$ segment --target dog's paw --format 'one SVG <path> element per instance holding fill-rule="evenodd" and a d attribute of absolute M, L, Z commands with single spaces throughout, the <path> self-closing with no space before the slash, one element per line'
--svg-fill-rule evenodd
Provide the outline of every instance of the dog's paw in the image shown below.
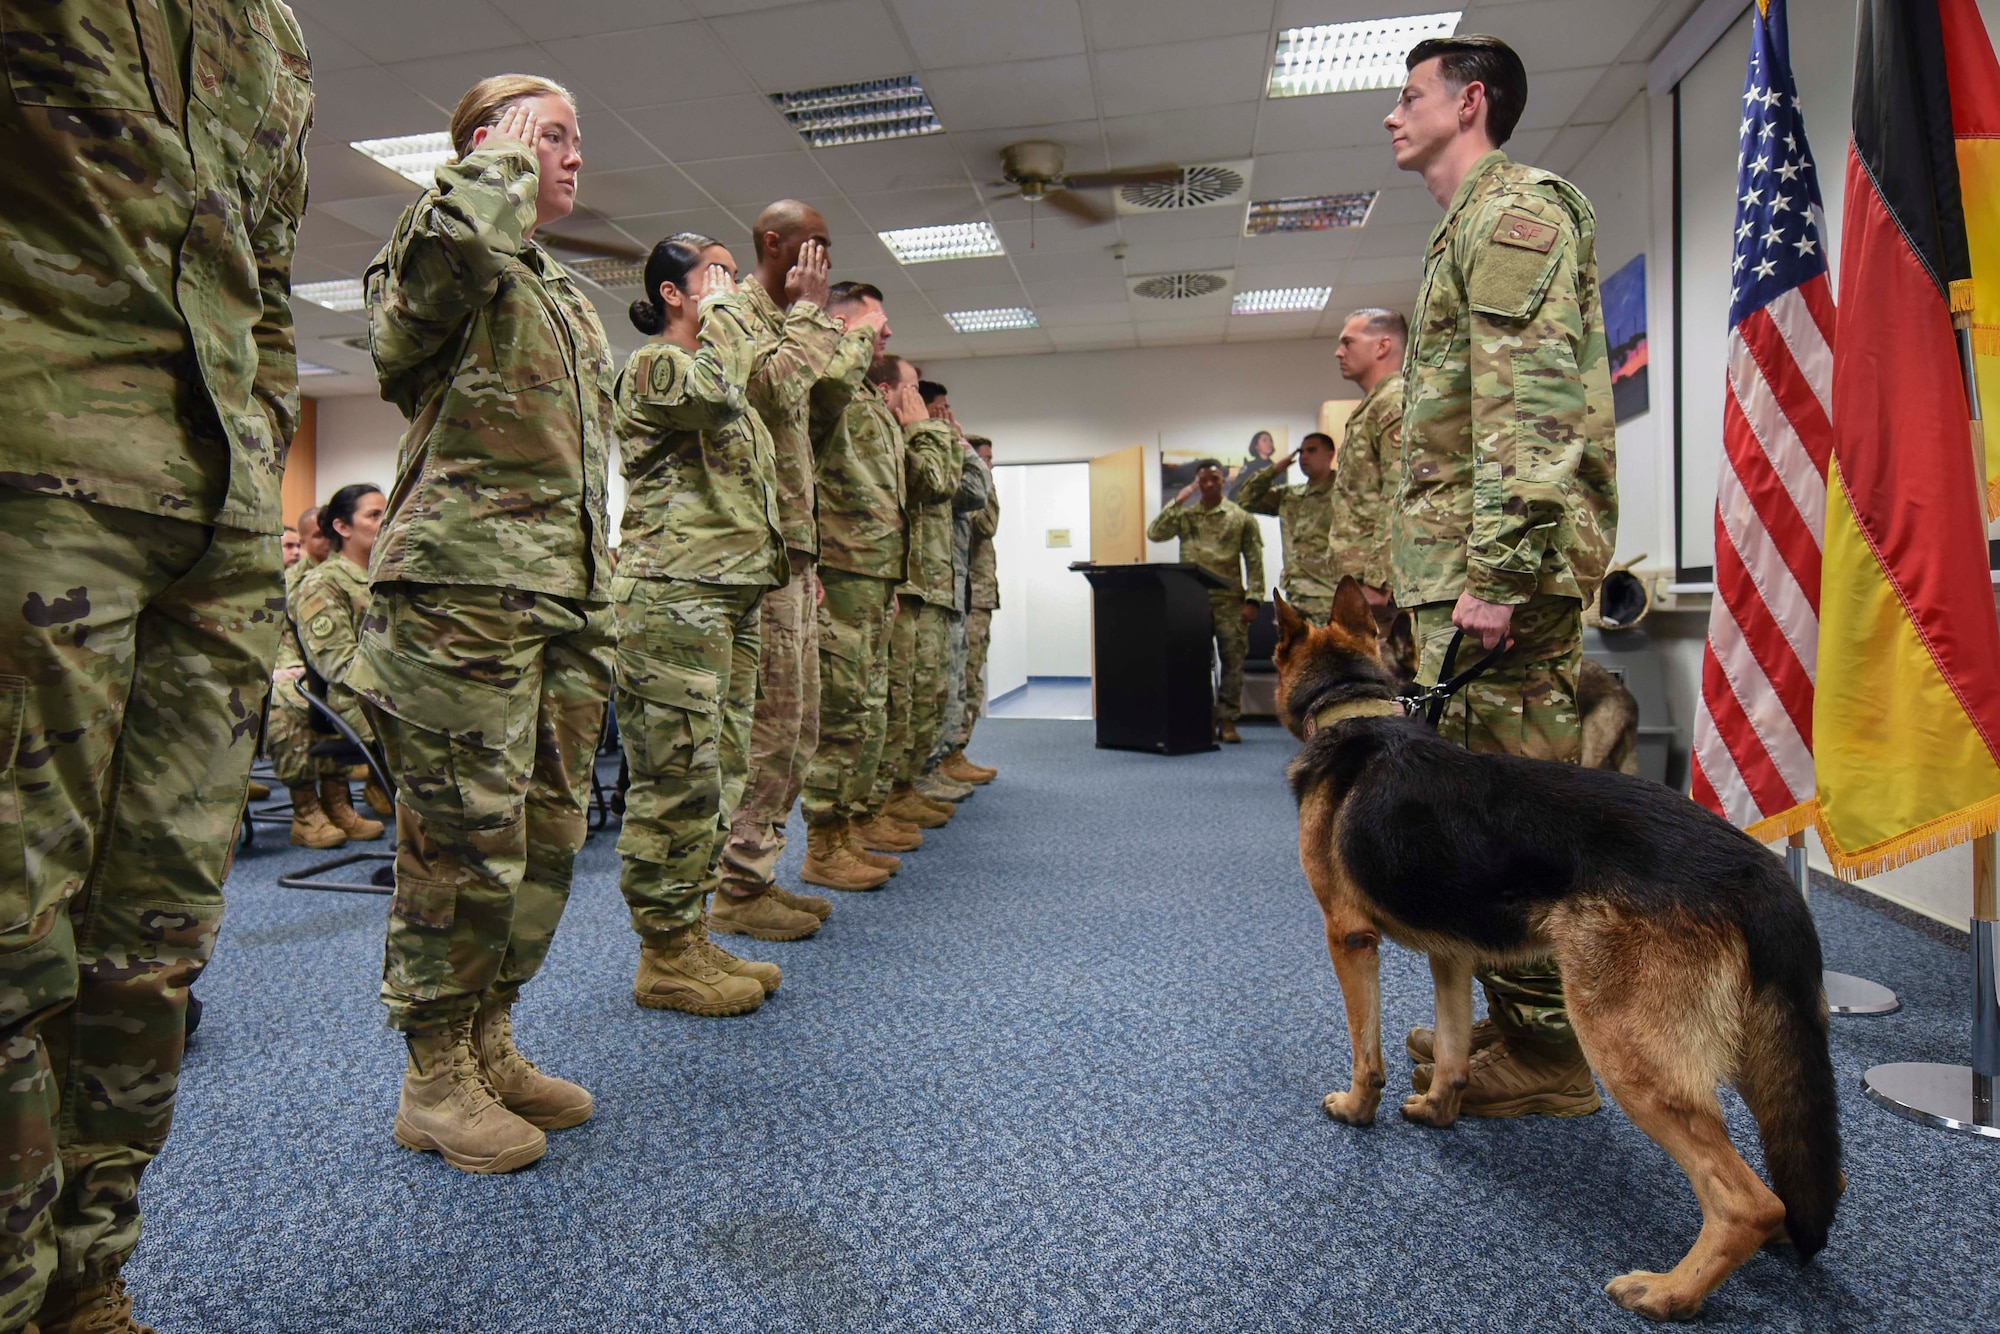
<path fill-rule="evenodd" d="M 1323 1108 L 1330 1118 L 1348 1125 L 1364 1126 L 1373 1125 L 1380 1097 L 1358 1093 L 1353 1090 L 1338 1090 L 1327 1095 L 1323 1101 Z"/>
<path fill-rule="evenodd" d="M 1403 1117 L 1411 1122 L 1445 1129 L 1455 1123 L 1458 1113 L 1455 1097 L 1448 1104 L 1443 1100 L 1435 1100 L 1428 1094 L 1409 1097 L 1400 1108 Z"/>
<path fill-rule="evenodd" d="M 1702 1303 L 1700 1295 L 1689 1297 L 1675 1289 L 1670 1275 L 1646 1271 L 1632 1271 L 1612 1280 L 1605 1287 L 1605 1291 L 1621 1307 L 1655 1321 L 1682 1320 L 1690 1319 L 1698 1313 Z"/>

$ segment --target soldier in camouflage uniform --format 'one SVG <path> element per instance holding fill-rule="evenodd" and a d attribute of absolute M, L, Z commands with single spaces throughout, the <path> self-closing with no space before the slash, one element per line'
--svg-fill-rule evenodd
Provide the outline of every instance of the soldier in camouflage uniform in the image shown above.
<path fill-rule="evenodd" d="M 1237 503 L 1249 514 L 1275 516 L 1280 518 L 1284 560 L 1279 585 L 1286 599 L 1314 624 L 1326 625 L 1331 613 L 1333 594 L 1338 582 L 1329 547 L 1329 535 L 1336 521 L 1333 478 L 1334 454 L 1331 438 L 1315 431 L 1304 437 L 1296 454 L 1287 453 L 1273 460 L 1271 467 L 1252 473 L 1239 488 Z M 1306 479 L 1293 485 L 1280 483 L 1295 456 Z"/>
<path fill-rule="evenodd" d="M 952 500 L 951 604 L 947 609 L 947 653 L 939 688 L 943 697 L 938 734 L 929 751 L 918 790 L 927 797 L 956 802 L 970 795 L 976 784 L 944 773 L 943 763 L 959 749 L 964 722 L 966 666 L 970 655 L 965 615 L 969 605 L 970 550 L 974 523 L 992 497 L 993 482 L 984 462 L 961 433 L 947 407 L 945 420 L 952 426 L 960 453 L 960 484 Z"/>
<path fill-rule="evenodd" d="M 972 763 L 964 753 L 978 719 L 983 715 L 986 699 L 986 665 L 991 636 L 992 613 L 999 605 L 996 558 L 993 540 L 998 531 L 999 505 L 997 484 L 991 484 L 986 506 L 969 517 L 969 548 L 967 562 L 965 623 L 967 650 L 964 675 L 962 721 L 939 771 L 953 780 L 978 786 L 990 783 L 997 775 L 997 769 Z M 967 439 L 991 477 L 992 442 L 984 437 L 972 436 Z"/>
<path fill-rule="evenodd" d="M 1390 520 L 1395 600 L 1414 612 L 1421 684 L 1437 682 L 1454 628 L 1466 632 L 1457 666 L 1506 640 L 1511 646 L 1497 667 L 1452 699 L 1439 731 L 1473 749 L 1575 763 L 1581 747 L 1574 686 L 1581 653 L 1581 614 L 1607 567 L 1616 525 L 1613 408 L 1594 254 L 1595 222 L 1590 205 L 1571 185 L 1552 174 L 1513 163 L 1500 151 L 1526 103 L 1526 76 L 1518 56 L 1495 38 L 1459 37 L 1421 42 L 1408 56 L 1410 75 L 1387 125 L 1399 166 L 1419 173 L 1446 213 L 1431 239 L 1404 366 L 1403 485 Z M 1581 1115 L 1600 1106 L 1597 1090 L 1569 1024 L 1552 964 L 1483 974 L 1491 1017 L 1481 1027 L 1463 1109 L 1468 1116 Z M 1409 1039 L 1414 1057 L 1428 1059 L 1432 1034 L 1420 1028 Z"/>
<path fill-rule="evenodd" d="M 0 256 L 0 696 L 6 772 L 0 786 L 0 1327 L 140 1332 L 119 1272 L 140 1238 L 139 1178 L 169 1135 L 185 1039 L 188 990 L 208 961 L 223 913 L 222 883 L 244 802 L 282 617 L 280 479 L 299 410 L 288 278 L 306 191 L 304 141 L 312 106 L 311 68 L 292 12 L 275 0 L 131 5 L 115 0 L 32 5 L 0 0 L 8 96 L 0 97 L 7 243 Z"/>
<path fill-rule="evenodd" d="M 732 896 L 745 899 L 769 891 L 786 842 L 785 827 L 817 743 L 819 726 L 818 581 L 813 457 L 809 429 L 810 391 L 826 368 L 843 331 L 825 312 L 830 244 L 824 219 L 807 205 L 788 200 L 768 205 L 754 224 L 757 273 L 742 285 L 758 347 L 749 385 L 750 404 L 771 436 L 776 456 L 778 501 L 791 574 L 789 581 L 766 597 L 761 610 L 762 657 L 752 730 L 749 776 L 723 854 L 725 887 Z"/>
<path fill-rule="evenodd" d="M 364 701 L 397 787 L 396 893 L 390 905 L 381 996 L 410 1053 L 395 1123 L 396 1141 L 470 1172 L 511 1172 L 545 1153 L 544 1131 L 578 1124 L 592 1112 L 588 1092 L 538 1071 L 512 1044 L 511 1006 L 542 963 L 568 897 L 573 860 L 587 833 L 586 813 L 612 669 L 604 490 L 612 422 L 610 347 L 590 303 L 566 272 L 531 239 L 536 225 L 568 214 L 580 163 L 573 101 L 547 80 L 508 74 L 469 89 L 451 120 L 455 159 L 405 212 L 366 275 L 371 350 L 384 396 L 410 420 L 371 570 L 372 597 L 348 683 Z"/>
<path fill-rule="evenodd" d="M 1404 394 L 1402 367 L 1408 343 L 1406 322 L 1399 313 L 1375 307 L 1354 312 L 1346 319 L 1336 353 L 1343 376 L 1361 387 L 1365 396 L 1348 416 L 1334 472 L 1334 511 L 1329 537 L 1331 578 L 1335 585 L 1343 574 L 1356 577 L 1379 620 L 1393 613 L 1389 553 L 1389 516 L 1401 486 L 1403 457 L 1400 437 Z"/>
<path fill-rule="evenodd" d="M 644 272 L 647 294 L 632 304 L 634 326 L 656 338 L 633 355 L 617 383 L 617 423 L 629 490 L 613 599 L 618 625 L 618 711 L 631 780 L 620 841 L 621 887 L 642 943 L 633 995 L 640 1006 L 713 1017 L 756 1010 L 782 980 L 776 965 L 741 961 L 708 941 L 703 904 L 720 885 L 719 860 L 733 810 L 743 796 L 760 651 L 760 602 L 789 579 L 772 440 L 745 394 L 758 349 L 749 299 L 737 291 L 727 250 L 672 237 L 654 248 Z M 741 923 L 762 929 L 765 938 L 798 939 L 816 932 L 823 920 L 775 887 L 741 904 Z"/>
<path fill-rule="evenodd" d="M 264 750 L 272 765 L 273 775 L 288 791 L 293 809 L 289 840 L 293 845 L 325 851 L 345 845 L 348 836 L 321 807 L 316 783 L 339 771 L 335 763 L 309 755 L 310 748 L 319 739 L 312 730 L 310 711 L 294 685 L 305 673 L 305 661 L 298 642 L 292 601 L 301 580 L 328 556 L 332 548 L 319 527 L 317 506 L 300 513 L 300 558 L 284 570 L 286 611 L 281 624 L 281 640 L 266 707 Z"/>
<path fill-rule="evenodd" d="M 1178 537 L 1180 560 L 1198 565 L 1227 582 L 1225 587 L 1209 590 L 1214 636 L 1221 664 L 1216 710 L 1217 738 L 1228 743 L 1241 742 L 1236 723 L 1239 714 L 1249 626 L 1255 617 L 1264 583 L 1262 537 L 1256 519 L 1234 503 L 1222 498 L 1223 478 L 1221 462 L 1209 458 L 1199 463 L 1195 480 L 1173 498 L 1147 529 L 1148 539 L 1159 543 Z M 1199 492 L 1199 504 L 1186 504 Z"/>
<path fill-rule="evenodd" d="M 301 578 L 289 599 L 290 621 L 296 628 L 302 657 L 325 691 L 324 698 L 368 746 L 376 743 L 373 732 L 357 698 L 347 684 L 366 607 L 370 599 L 367 566 L 386 506 L 381 491 L 365 484 L 353 484 L 338 491 L 321 510 L 320 522 L 335 553 Z M 349 839 L 367 841 L 382 837 L 385 825 L 360 815 L 351 804 L 348 774 L 337 764 L 322 772 L 318 793 L 323 814 Z M 384 817 L 393 813 L 385 793 L 370 779 L 365 792 L 371 805 Z"/>

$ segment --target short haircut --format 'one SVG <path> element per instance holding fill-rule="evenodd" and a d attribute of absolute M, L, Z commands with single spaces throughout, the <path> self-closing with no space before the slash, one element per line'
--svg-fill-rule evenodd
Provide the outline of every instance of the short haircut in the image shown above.
<path fill-rule="evenodd" d="M 1307 434 L 1302 438 L 1301 448 L 1317 440 L 1330 451 L 1335 447 L 1331 436 L 1325 433 L 1316 431 Z"/>
<path fill-rule="evenodd" d="M 1487 132 L 1495 147 L 1508 142 L 1524 111 L 1528 90 L 1527 74 L 1518 53 L 1500 39 L 1480 34 L 1427 39 L 1414 46 L 1406 57 L 1406 69 L 1413 69 L 1428 59 L 1438 58 L 1440 74 L 1449 86 L 1461 90 L 1476 81 L 1483 86 L 1488 107 Z"/>
<path fill-rule="evenodd" d="M 303 535 L 309 528 L 317 532 L 317 518 L 319 511 L 319 506 L 315 505 L 307 508 L 300 513 L 297 522 L 297 528 Z"/>
<path fill-rule="evenodd" d="M 942 384 L 927 380 L 919 381 L 919 393 L 926 405 L 932 404 L 939 398 L 948 396 L 948 389 Z"/>
<path fill-rule="evenodd" d="M 886 300 L 881 290 L 873 284 L 854 280 L 848 280 L 833 284 L 829 289 L 828 307 L 857 304 L 870 299 L 882 304 Z"/>
<path fill-rule="evenodd" d="M 1194 467 L 1197 474 L 1208 469 L 1222 470 L 1223 466 L 1219 459 L 1211 457 L 1199 460 Z"/>
<path fill-rule="evenodd" d="M 883 353 L 873 361 L 867 373 L 868 380 L 878 386 L 885 387 L 898 383 L 901 377 L 901 368 L 905 363 L 904 359 L 893 353 Z"/>
<path fill-rule="evenodd" d="M 1402 342 L 1407 342 L 1408 331 L 1407 320 L 1401 313 L 1390 309 L 1378 308 L 1361 308 L 1350 312 L 1343 323 L 1350 322 L 1357 318 L 1365 318 L 1364 331 L 1372 335 L 1393 337 Z"/>
<path fill-rule="evenodd" d="M 559 96 L 575 107 L 575 97 L 561 85 L 540 76 L 516 74 L 503 74 L 480 80 L 462 96 L 450 119 L 449 130 L 456 156 L 461 159 L 472 151 L 472 138 L 477 129 L 496 125 L 506 110 L 517 102 L 543 96 Z"/>
<path fill-rule="evenodd" d="M 966 438 L 967 443 L 976 449 L 981 447 L 992 448 L 992 442 L 989 438 L 969 434 Z"/>

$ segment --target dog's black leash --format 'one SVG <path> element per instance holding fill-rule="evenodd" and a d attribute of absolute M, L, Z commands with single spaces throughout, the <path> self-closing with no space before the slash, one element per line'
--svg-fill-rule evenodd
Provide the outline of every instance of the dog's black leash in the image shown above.
<path fill-rule="evenodd" d="M 1435 731 L 1449 697 L 1488 671 L 1506 652 L 1508 645 L 1506 639 L 1471 666 L 1454 675 L 1452 670 L 1464 637 L 1463 629 L 1455 629 L 1444 659 L 1440 682 L 1415 695 L 1397 697 L 1410 717 L 1426 710 L 1425 723 Z"/>

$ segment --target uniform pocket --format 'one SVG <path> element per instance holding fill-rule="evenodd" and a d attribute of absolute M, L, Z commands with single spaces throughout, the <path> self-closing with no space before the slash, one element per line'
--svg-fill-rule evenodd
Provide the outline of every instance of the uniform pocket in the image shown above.
<path fill-rule="evenodd" d="M 129 4 L 92 6 L 88 16 L 76 5 L 0 6 L 0 52 L 4 52 L 8 81 L 17 104 L 77 108 L 118 109 L 157 113 L 146 67 L 146 54 Z M 169 109 L 177 121 L 179 107 Z"/>
<path fill-rule="evenodd" d="M 27 681 L 21 677 L 0 675 L 0 746 L 4 746 L 4 774 L 0 774 L 0 935 L 12 934 L 24 928 L 32 916 L 26 861 L 23 816 L 17 773 L 21 737 L 25 724 Z"/>
<path fill-rule="evenodd" d="M 401 782 L 419 813 L 469 831 L 499 829 L 521 820 L 532 750 L 525 732 L 532 726 L 534 695 L 444 672 L 408 655 L 390 650 L 371 636 L 358 655 L 348 684 L 374 707 L 405 724 L 398 747 Z"/>
<path fill-rule="evenodd" d="M 571 372 L 566 358 L 564 334 L 555 325 L 526 270 L 516 265 L 503 277 L 500 292 L 487 311 L 488 365 L 508 392 L 517 393 L 568 380 Z"/>

